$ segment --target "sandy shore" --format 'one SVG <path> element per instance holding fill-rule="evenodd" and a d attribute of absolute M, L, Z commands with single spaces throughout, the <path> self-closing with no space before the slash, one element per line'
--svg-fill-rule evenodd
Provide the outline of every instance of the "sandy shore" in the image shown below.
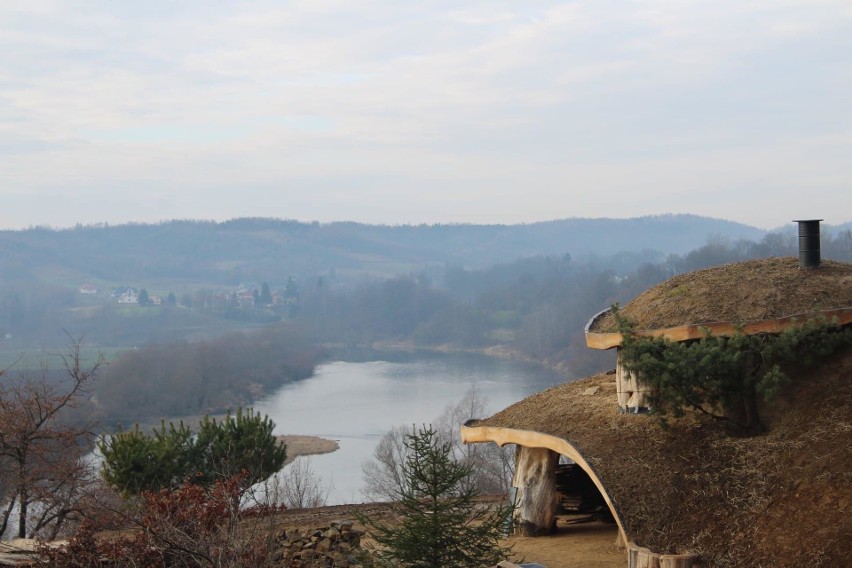
<path fill-rule="evenodd" d="M 310 455 L 324 454 L 333 452 L 340 448 L 337 441 L 314 436 L 304 435 L 282 435 L 277 436 L 278 440 L 285 444 L 287 448 L 287 458 L 284 465 L 291 463 L 296 457 Z"/>

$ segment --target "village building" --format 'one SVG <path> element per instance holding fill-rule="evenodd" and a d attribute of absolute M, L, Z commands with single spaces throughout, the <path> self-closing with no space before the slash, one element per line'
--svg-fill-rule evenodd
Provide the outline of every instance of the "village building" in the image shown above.
<path fill-rule="evenodd" d="M 79 293 L 85 295 L 91 295 L 98 294 L 99 290 L 96 286 L 90 283 L 84 283 L 79 289 Z"/>

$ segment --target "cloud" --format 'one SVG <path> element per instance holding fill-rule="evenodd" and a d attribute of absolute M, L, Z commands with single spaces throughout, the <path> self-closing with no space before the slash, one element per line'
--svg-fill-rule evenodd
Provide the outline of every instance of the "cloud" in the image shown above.
<path fill-rule="evenodd" d="M 738 194 L 755 204 L 798 184 L 814 186 L 817 199 L 836 211 L 852 211 L 852 203 L 836 189 L 850 173 L 842 150 L 852 134 L 851 10 L 846 2 L 776 1 L 703 3 L 674 1 L 493 3 L 483 2 L 277 2 L 191 3 L 154 2 L 77 6 L 60 2 L 0 3 L 0 51 L 11 55 L 0 59 L 0 170 L 6 194 L 17 196 L 15 218 L 32 225 L 48 214 L 71 225 L 84 213 L 110 222 L 118 213 L 102 205 L 105 194 L 133 187 L 124 202 L 144 220 L 174 216 L 227 218 L 238 214 L 377 221 L 531 220 L 569 215 L 656 213 L 679 207 L 698 214 L 725 213 L 710 196 Z M 34 196 L 69 196 L 63 209 L 32 207 Z M 737 219 L 777 225 L 753 208 Z"/>

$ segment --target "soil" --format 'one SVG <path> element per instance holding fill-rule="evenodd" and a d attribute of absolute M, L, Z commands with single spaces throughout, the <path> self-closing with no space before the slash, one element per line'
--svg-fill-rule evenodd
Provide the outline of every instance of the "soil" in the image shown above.
<path fill-rule="evenodd" d="M 785 257 L 753 260 L 723 265 L 676 276 L 644 292 L 621 308 L 621 314 L 636 324 L 638 329 L 646 330 L 715 322 L 748 323 L 807 313 L 812 311 L 852 307 L 852 264 L 825 260 L 819 269 L 813 270 L 800 269 L 796 258 Z M 617 325 L 612 314 L 605 314 L 592 323 L 591 332 L 617 332 Z"/>

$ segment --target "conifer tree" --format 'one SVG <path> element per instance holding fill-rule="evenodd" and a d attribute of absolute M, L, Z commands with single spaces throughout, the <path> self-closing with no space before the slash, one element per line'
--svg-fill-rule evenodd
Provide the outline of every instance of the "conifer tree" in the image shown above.
<path fill-rule="evenodd" d="M 170 422 L 167 428 L 164 422 L 149 435 L 142 432 L 137 424 L 133 430 L 118 433 L 100 442 L 99 449 L 104 459 L 102 473 L 105 481 L 125 496 L 139 494 L 143 491 L 155 491 L 179 486 L 192 468 L 190 465 L 192 441 L 192 431 L 181 421 L 177 426 Z"/>
<path fill-rule="evenodd" d="M 436 430 L 429 426 L 424 426 L 406 435 L 405 444 L 409 451 L 403 467 L 404 482 L 399 490 L 399 501 L 392 507 L 400 521 L 387 523 L 361 518 L 372 538 L 382 547 L 381 560 L 391 565 L 420 568 L 480 567 L 494 564 L 507 556 L 510 551 L 499 543 L 511 512 L 509 507 L 501 505 L 491 509 L 476 503 L 477 490 L 466 482 L 470 475 L 472 466 L 453 460 L 451 443 L 441 441 Z"/>
<path fill-rule="evenodd" d="M 99 449 L 104 458 L 102 475 L 109 484 L 125 495 L 136 495 L 142 492 L 176 488 L 186 481 L 211 487 L 217 480 L 228 479 L 240 474 L 244 489 L 267 478 L 282 468 L 286 457 L 286 448 L 273 436 L 274 422 L 267 417 L 251 410 L 238 409 L 235 415 L 228 414 L 221 422 L 205 416 L 195 434 L 181 422 L 176 426 L 171 422 L 167 428 L 164 423 L 149 436 L 136 427 L 132 430 L 118 433 L 101 441 Z"/>
<path fill-rule="evenodd" d="M 801 325 L 792 326 L 777 334 L 764 333 L 747 335 L 740 329 L 731 337 L 715 336 L 708 331 L 704 337 L 695 341 L 673 342 L 666 339 L 641 336 L 636 333 L 634 324 L 619 314 L 617 305 L 612 307 L 623 338 L 620 354 L 624 367 L 652 389 L 649 398 L 650 405 L 664 423 L 667 416 L 682 416 L 685 409 L 690 408 L 718 419 L 726 420 L 745 431 L 756 431 L 762 428 L 757 404 L 761 396 L 767 401 L 771 400 L 783 386 L 791 380 L 784 368 L 794 362 L 807 365 L 815 363 L 852 343 L 852 327 L 841 327 L 819 318 L 803 321 Z"/>
<path fill-rule="evenodd" d="M 246 488 L 265 479 L 282 468 L 286 457 L 286 449 L 273 434 L 275 423 L 266 416 L 249 409 L 238 408 L 236 414 L 228 416 L 220 422 L 207 416 L 201 421 L 191 454 L 200 474 L 198 482 L 204 484 L 211 484 L 218 479 L 227 479 L 247 471 L 243 484 Z"/>

